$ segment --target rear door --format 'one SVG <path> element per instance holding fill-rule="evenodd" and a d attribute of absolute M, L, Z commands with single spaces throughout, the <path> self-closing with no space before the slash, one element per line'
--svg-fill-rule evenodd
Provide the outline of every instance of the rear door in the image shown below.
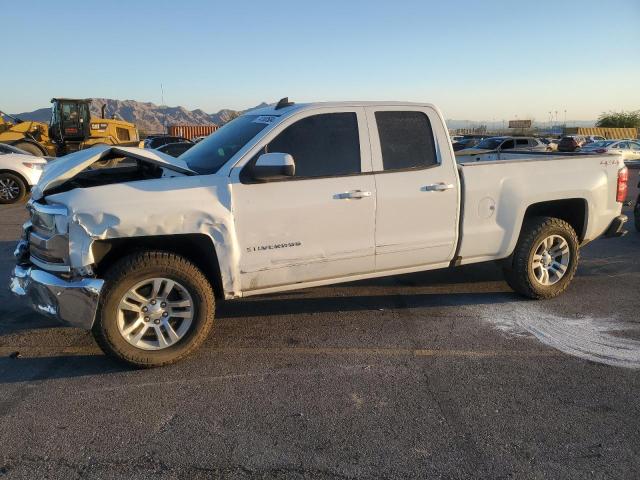
<path fill-rule="evenodd" d="M 435 265 L 446 265 L 453 257 L 457 239 L 459 184 L 455 162 L 451 152 L 443 122 L 435 110 L 429 107 L 390 107 L 367 107 L 367 117 L 371 139 L 372 161 L 375 174 L 377 201 L 375 236 L 376 266 L 377 271 Z"/>
<path fill-rule="evenodd" d="M 343 108 L 326 107 L 302 112 L 289 119 L 263 139 L 249 162 L 234 168 L 232 175 L 232 194 L 240 254 L 241 285 L 244 292 L 291 284 L 338 278 L 355 274 L 374 272 L 374 240 L 375 184 L 371 169 L 371 158 L 365 113 L 363 107 Z M 260 153 L 289 153 L 294 159 L 296 172 L 294 177 L 265 183 L 254 182 L 244 175 Z"/>

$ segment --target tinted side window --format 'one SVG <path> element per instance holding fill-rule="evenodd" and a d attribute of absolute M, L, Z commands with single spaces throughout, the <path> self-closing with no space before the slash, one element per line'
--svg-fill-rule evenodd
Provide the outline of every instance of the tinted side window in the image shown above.
<path fill-rule="evenodd" d="M 529 145 L 529 141 L 526 139 L 517 139 L 516 142 L 517 145 L 520 146 L 527 146 Z"/>
<path fill-rule="evenodd" d="M 500 147 L 502 149 L 511 149 L 515 148 L 514 141 L 515 140 L 508 140 L 504 142 L 503 143 Z"/>
<path fill-rule="evenodd" d="M 437 159 L 433 133 L 428 116 L 422 112 L 412 111 L 377 111 L 375 115 L 380 141 L 384 170 L 393 170 L 415 168 L 423 168 L 437 164 Z"/>
<path fill-rule="evenodd" d="M 281 132 L 267 147 L 267 152 L 289 153 L 295 159 L 295 177 L 313 177 L 347 175 L 361 172 L 360 148 L 356 113 L 350 112 L 339 113 L 321 114 L 308 117 L 298 121 Z"/>

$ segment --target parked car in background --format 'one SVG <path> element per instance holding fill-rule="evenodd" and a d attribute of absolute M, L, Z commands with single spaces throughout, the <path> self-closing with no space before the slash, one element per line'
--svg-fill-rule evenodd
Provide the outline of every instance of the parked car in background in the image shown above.
<path fill-rule="evenodd" d="M 193 144 L 194 143 L 198 143 L 208 137 L 206 136 L 199 136 L 192 139 Z"/>
<path fill-rule="evenodd" d="M 493 151 L 538 151 L 542 152 L 550 150 L 546 144 L 534 137 L 503 137 L 491 137 L 483 140 L 473 147 L 460 150 L 455 153 L 464 155 L 471 154 L 478 154 L 487 153 Z"/>
<path fill-rule="evenodd" d="M 195 143 L 179 142 L 177 143 L 169 143 L 156 148 L 156 150 L 174 157 L 178 157 L 185 152 L 195 145 Z"/>
<path fill-rule="evenodd" d="M 37 183 L 48 160 L 41 157 L 37 157 L 29 153 L 21 153 L 9 152 L 0 155 L 0 204 L 12 204 L 22 201 L 30 191 L 31 187 Z M 5 151 L 8 145 L 0 144 L 0 150 Z"/>
<path fill-rule="evenodd" d="M 555 139 L 550 138 L 538 137 L 538 140 L 546 145 L 548 151 L 556 151 L 557 149 L 557 142 L 559 142 Z"/>
<path fill-rule="evenodd" d="M 562 137 L 559 142 L 557 150 L 561 152 L 574 152 L 587 142 L 585 136 L 573 135 L 568 135 Z"/>
<path fill-rule="evenodd" d="M 450 137 L 452 143 L 458 142 L 464 138 L 464 135 L 454 135 Z"/>
<path fill-rule="evenodd" d="M 0 155 L 11 154 L 32 155 L 31 153 L 11 145 L 0 143 Z"/>
<path fill-rule="evenodd" d="M 484 139 L 481 137 L 468 137 L 458 141 L 452 144 L 454 153 L 460 150 L 464 150 L 466 148 L 470 148 L 475 146 Z"/>
<path fill-rule="evenodd" d="M 144 148 L 156 149 L 164 145 L 171 143 L 178 143 L 182 142 L 187 143 L 193 143 L 189 139 L 182 137 L 163 135 L 164 136 L 149 137 L 145 140 L 144 144 Z"/>
<path fill-rule="evenodd" d="M 609 154 L 618 154 L 622 156 L 623 160 L 627 163 L 633 163 L 640 162 L 640 142 L 630 141 L 606 140 L 586 144 L 579 150 L 584 153 Z"/>
<path fill-rule="evenodd" d="M 585 146 L 586 144 L 590 144 L 592 143 L 606 140 L 605 137 L 597 135 L 587 135 L 589 136 L 585 136 Z"/>

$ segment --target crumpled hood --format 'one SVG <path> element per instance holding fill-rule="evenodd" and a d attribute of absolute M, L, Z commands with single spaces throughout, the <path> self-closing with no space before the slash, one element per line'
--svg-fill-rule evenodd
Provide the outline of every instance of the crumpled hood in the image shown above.
<path fill-rule="evenodd" d="M 126 156 L 158 165 L 184 174 L 197 174 L 190 170 L 184 161 L 158 151 L 133 147 L 124 147 L 104 145 L 99 145 L 88 149 L 83 150 L 55 159 L 48 164 L 38 182 L 32 191 L 32 197 L 36 200 L 40 199 L 48 191 L 62 184 L 75 176 L 97 161 L 112 156 Z"/>

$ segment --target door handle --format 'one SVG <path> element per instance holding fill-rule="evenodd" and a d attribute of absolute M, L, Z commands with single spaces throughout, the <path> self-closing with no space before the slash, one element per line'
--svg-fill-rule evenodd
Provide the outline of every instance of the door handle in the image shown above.
<path fill-rule="evenodd" d="M 421 188 L 421 191 L 425 191 L 430 192 L 430 191 L 443 192 L 454 188 L 454 184 L 448 184 L 441 182 L 439 183 L 438 183 L 427 185 Z"/>
<path fill-rule="evenodd" d="M 347 192 L 341 193 L 334 195 L 334 199 L 360 199 L 372 196 L 371 192 L 369 191 L 354 190 Z"/>

